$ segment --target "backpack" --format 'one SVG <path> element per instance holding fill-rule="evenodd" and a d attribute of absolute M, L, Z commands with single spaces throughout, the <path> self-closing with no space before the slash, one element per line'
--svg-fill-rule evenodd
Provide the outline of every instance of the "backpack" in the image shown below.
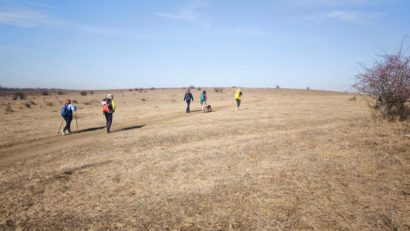
<path fill-rule="evenodd" d="M 102 111 L 105 112 L 111 112 L 109 105 L 110 105 L 110 99 L 106 98 L 104 99 L 103 99 L 101 103 L 102 103 Z"/>
<path fill-rule="evenodd" d="M 200 99 L 202 101 L 206 101 L 207 99 L 207 98 L 205 94 L 201 94 Z"/>
<path fill-rule="evenodd" d="M 69 109 L 68 105 L 65 105 L 61 108 L 60 113 L 62 117 L 70 116 L 69 115 L 71 114 L 71 110 Z"/>

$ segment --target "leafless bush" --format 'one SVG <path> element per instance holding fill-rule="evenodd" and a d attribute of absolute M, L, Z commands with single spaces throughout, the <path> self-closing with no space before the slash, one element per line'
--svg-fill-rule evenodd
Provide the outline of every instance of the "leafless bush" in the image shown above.
<path fill-rule="evenodd" d="M 201 87 L 197 87 L 197 90 L 200 91 L 201 91 Z"/>
<path fill-rule="evenodd" d="M 88 92 L 92 95 L 95 93 L 92 91 Z"/>
<path fill-rule="evenodd" d="M 64 92 L 60 91 L 58 91 L 57 94 L 60 95 L 64 95 Z"/>
<path fill-rule="evenodd" d="M 26 108 L 31 108 L 31 104 L 28 102 L 27 102 L 24 104 Z"/>
<path fill-rule="evenodd" d="M 216 93 L 223 93 L 223 88 L 215 87 L 214 90 Z"/>
<path fill-rule="evenodd" d="M 88 102 L 84 102 L 84 105 L 91 105 L 93 103 L 89 101 Z"/>
<path fill-rule="evenodd" d="M 46 106 L 50 106 L 49 107 L 53 106 L 53 103 L 51 102 L 45 102 Z"/>
<path fill-rule="evenodd" d="M 153 87 L 151 87 L 150 90 L 152 90 L 152 91 L 156 89 Z"/>
<path fill-rule="evenodd" d="M 275 86 L 276 89 L 280 89 L 281 87 L 278 85 Z"/>
<path fill-rule="evenodd" d="M 22 100 L 26 98 L 25 94 L 22 92 L 16 92 L 13 94 L 13 98 L 11 99 L 15 100 L 20 99 Z"/>
<path fill-rule="evenodd" d="M 145 102 L 147 100 L 144 98 L 142 98 L 141 101 Z"/>
<path fill-rule="evenodd" d="M 88 92 L 86 91 L 81 91 L 80 94 L 82 96 L 87 96 Z"/>
<path fill-rule="evenodd" d="M 356 83 L 352 86 L 361 93 L 371 97 L 369 104 L 370 107 L 376 114 L 388 119 L 399 119 L 403 120 L 408 117 L 409 111 L 405 104 L 410 97 L 410 57 L 405 57 L 401 48 L 397 54 L 388 54 L 381 56 L 380 60 L 376 61 L 374 65 L 370 68 L 364 67 L 364 70 L 360 73 L 356 75 Z"/>
<path fill-rule="evenodd" d="M 9 104 L 5 109 L 5 110 L 6 113 L 10 113 L 15 112 L 11 107 Z"/>
<path fill-rule="evenodd" d="M 349 98 L 349 101 L 356 101 L 357 100 L 356 96 L 352 96 L 354 97 Z"/>
<path fill-rule="evenodd" d="M 41 91 L 41 93 L 40 94 L 44 96 L 48 96 L 49 94 L 49 92 L 47 91 Z"/>
<path fill-rule="evenodd" d="M 28 102 L 32 105 L 38 105 L 33 101 Z"/>
<path fill-rule="evenodd" d="M 310 90 L 310 87 L 307 87 L 306 90 Z"/>

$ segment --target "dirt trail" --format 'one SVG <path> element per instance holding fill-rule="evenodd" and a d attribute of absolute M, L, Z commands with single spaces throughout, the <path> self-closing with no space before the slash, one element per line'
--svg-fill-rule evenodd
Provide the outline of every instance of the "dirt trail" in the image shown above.
<path fill-rule="evenodd" d="M 100 137 L 107 135 L 103 126 L 99 127 L 95 127 L 81 130 L 79 132 L 69 136 L 55 135 L 35 140 L 29 142 L 16 144 L 8 147 L 2 148 L 0 151 L 0 166 L 3 166 L 10 162 L 22 157 L 32 156 L 41 153 L 45 153 L 60 150 L 74 145 L 80 145 L 91 142 Z M 162 114 L 146 118 L 141 119 L 138 121 L 128 121 L 115 123 L 113 132 L 116 132 L 128 130 L 136 128 L 142 128 L 149 125 L 158 124 L 168 121 L 186 116 L 185 112 L 177 111 L 179 112 L 172 112 L 166 115 Z M 218 111 L 225 110 L 232 105 L 224 105 L 218 107 Z"/>

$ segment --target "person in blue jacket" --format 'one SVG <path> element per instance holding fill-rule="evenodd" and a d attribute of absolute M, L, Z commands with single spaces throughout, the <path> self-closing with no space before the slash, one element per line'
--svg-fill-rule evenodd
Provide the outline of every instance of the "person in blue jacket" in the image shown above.
<path fill-rule="evenodd" d="M 63 135 L 67 135 L 71 134 L 71 123 L 73 116 L 73 112 L 77 110 L 77 108 L 72 104 L 70 99 L 65 99 L 64 102 L 64 104 L 60 111 L 61 116 L 62 116 L 66 123 L 64 129 L 63 128 L 62 133 Z"/>

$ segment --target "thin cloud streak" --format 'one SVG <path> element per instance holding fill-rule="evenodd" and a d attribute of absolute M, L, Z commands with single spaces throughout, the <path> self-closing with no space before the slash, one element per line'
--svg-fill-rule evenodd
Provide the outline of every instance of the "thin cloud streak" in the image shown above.
<path fill-rule="evenodd" d="M 369 24 L 373 22 L 375 20 L 381 17 L 383 14 L 379 12 L 372 12 L 352 11 L 328 11 L 330 12 L 325 12 L 316 14 L 310 17 L 309 18 L 309 19 L 314 20 L 321 22 L 342 22 L 360 24 Z"/>
<path fill-rule="evenodd" d="M 0 10 L 0 24 L 10 25 L 20 27 L 30 28 L 31 27 L 36 27 L 46 25 L 50 25 L 55 24 L 55 20 L 54 20 L 48 15 L 44 13 L 39 11 L 27 10 L 20 10 L 16 11 L 6 10 Z"/>

